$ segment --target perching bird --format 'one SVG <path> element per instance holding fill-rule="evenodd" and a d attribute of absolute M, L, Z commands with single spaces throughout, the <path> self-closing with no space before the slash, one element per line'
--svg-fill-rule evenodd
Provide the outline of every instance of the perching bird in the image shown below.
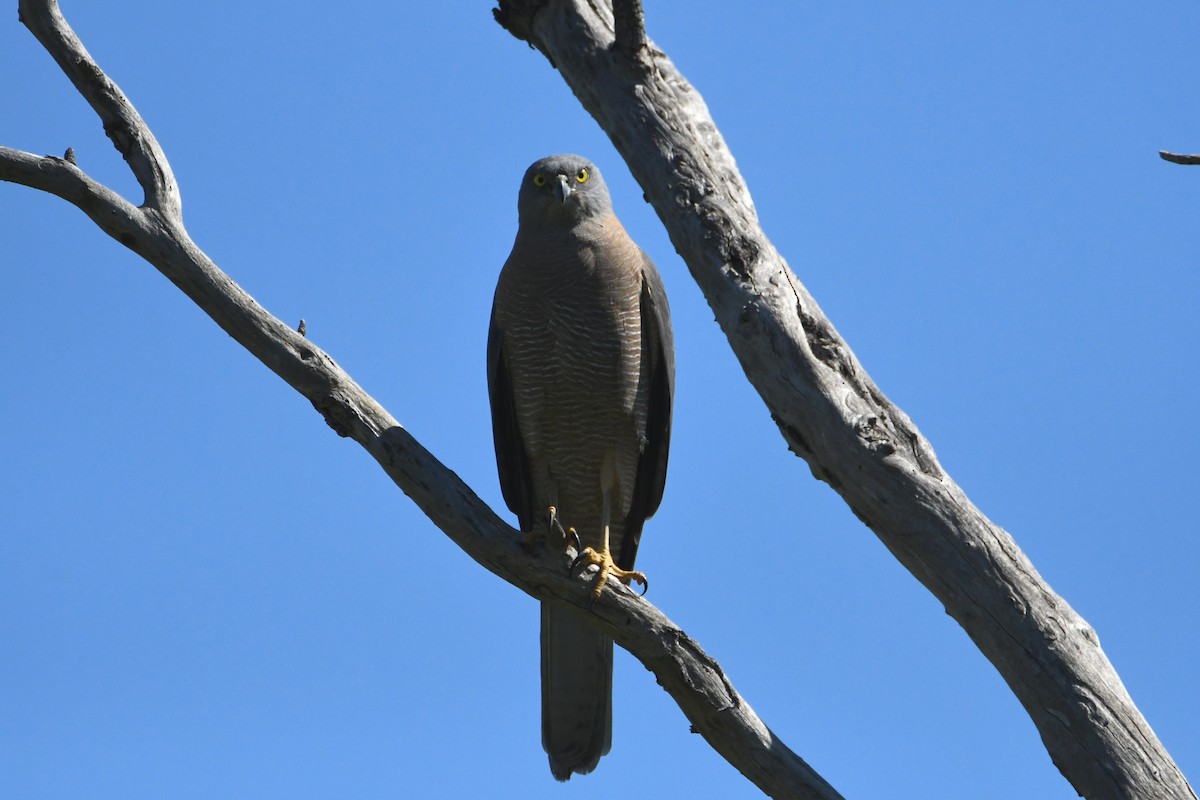
<path fill-rule="evenodd" d="M 556 543 L 566 544 L 555 520 L 574 529 L 585 548 L 584 560 L 599 566 L 595 591 L 597 597 L 609 574 L 627 583 L 645 577 L 632 571 L 644 521 L 660 506 L 667 466 L 674 385 L 673 337 L 663 283 L 653 263 L 630 238 L 613 213 L 610 195 L 597 168 L 579 155 L 557 155 L 536 161 L 524 174 L 518 198 L 519 225 L 513 249 L 498 279 L 488 340 L 488 378 L 497 462 L 503 497 L 527 534 L 559 530 Z M 592 771 L 611 746 L 612 641 L 570 611 L 541 605 L 542 730 L 552 773 L 560 782 Z"/>

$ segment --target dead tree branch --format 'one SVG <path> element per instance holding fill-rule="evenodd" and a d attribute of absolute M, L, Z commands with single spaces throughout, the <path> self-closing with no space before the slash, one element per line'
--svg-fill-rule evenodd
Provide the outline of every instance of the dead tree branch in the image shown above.
<path fill-rule="evenodd" d="M 1186 165 L 1193 165 L 1200 164 L 1200 154 L 1181 154 L 1160 150 L 1159 154 L 1162 159 L 1174 163 Z"/>
<path fill-rule="evenodd" d="M 841 796 L 771 733 L 733 686 L 717 662 L 655 607 L 617 583 L 586 611 L 591 594 L 587 577 L 569 578 L 570 553 L 556 559 L 524 549 L 513 529 L 503 523 L 460 479 L 437 460 L 325 353 L 304 337 L 303 320 L 298 332 L 274 317 L 227 276 L 191 241 L 182 222 L 180 197 L 172 171 L 154 136 L 120 89 L 97 66 L 59 12 L 56 0 L 21 0 L 20 17 L 89 101 L 145 191 L 145 205 L 138 207 L 91 178 L 68 158 L 42 156 L 0 147 L 0 179 L 55 194 L 81 209 L 106 233 L 143 257 L 173 282 L 231 336 L 314 405 L 337 434 L 356 440 L 434 523 L 479 564 L 535 598 L 578 610 L 645 665 L 677 702 L 693 726 L 730 763 L 772 797 L 834 800 Z"/>
<path fill-rule="evenodd" d="M 705 295 L 733 349 L 793 452 L 807 461 L 815 477 L 828 483 L 913 575 L 936 596 L 1005 679 L 1035 723 L 1055 764 L 1080 794 L 1090 798 L 1196 798 L 1194 793 L 1132 701 L 1089 625 L 1046 584 L 1009 534 L 983 515 L 939 465 L 932 448 L 908 417 L 885 397 L 761 229 L 749 192 L 700 95 L 652 42 L 634 52 L 620 45 L 628 23 L 615 22 L 612 9 L 594 0 L 501 0 L 495 16 L 506 29 L 545 54 L 622 154 Z"/>
<path fill-rule="evenodd" d="M 19 18 L 49 53 L 100 118 L 106 134 L 127 162 L 145 194 L 144 207 L 154 209 L 166 217 L 181 222 L 181 206 L 179 193 L 173 173 L 157 141 L 136 110 L 117 85 L 102 72 L 60 13 L 57 2 L 35 3 L 20 2 Z"/>
<path fill-rule="evenodd" d="M 644 22 L 644 11 L 641 0 L 613 0 L 616 45 L 630 55 L 634 55 L 647 44 Z"/>

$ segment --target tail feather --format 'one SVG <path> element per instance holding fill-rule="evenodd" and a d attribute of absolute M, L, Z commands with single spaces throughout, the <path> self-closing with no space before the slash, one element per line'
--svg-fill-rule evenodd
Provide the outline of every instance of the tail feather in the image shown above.
<path fill-rule="evenodd" d="M 602 756 L 609 752 L 611 745 L 611 706 L 613 653 L 611 640 L 571 613 L 542 604 L 541 609 L 541 647 L 543 747 L 547 752 L 552 773 L 557 780 L 566 781 L 575 773 L 585 774 L 594 770 Z"/>

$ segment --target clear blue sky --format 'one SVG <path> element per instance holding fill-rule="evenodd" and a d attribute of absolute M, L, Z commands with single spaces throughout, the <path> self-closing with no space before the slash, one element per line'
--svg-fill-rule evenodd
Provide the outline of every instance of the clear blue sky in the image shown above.
<path fill-rule="evenodd" d="M 5 343 L 0 413 L 0 796 L 15 798 L 755 797 L 759 793 L 699 739 L 650 673 L 617 652 L 614 748 L 594 775 L 557 786 L 540 751 L 536 602 L 480 569 L 435 529 L 357 446 L 332 434 L 310 405 L 235 344 L 159 274 L 58 198 L 0 184 L 0 340 Z M 447 465 L 499 510 L 484 374 L 486 326 L 496 276 L 513 240 L 518 177 L 534 158 L 561 151 L 583 152 L 602 166 L 620 217 L 664 273 L 676 323 L 679 396 L 665 504 L 647 528 L 638 563 L 652 577 L 651 599 L 708 650 L 776 733 L 849 798 L 1073 798 L 1016 699 L 945 611 L 785 446 L 624 163 L 546 61 L 493 23 L 488 2 L 394 4 L 85 2 L 62 2 L 84 43 L 150 122 L 176 171 L 191 235 L 221 267 L 281 319 L 298 323 Z M 1161 163 L 1156 150 L 1200 151 L 1199 8 L 1195 3 L 1018 4 L 646 2 L 649 33 L 704 95 L 746 177 L 766 230 L 886 393 L 911 416 L 974 501 L 1017 539 L 1041 573 L 1094 627 L 1136 702 L 1187 775 L 1200 780 L 1198 436 L 1199 169 Z M 139 202 L 141 194 L 92 113 L 16 18 L 14 2 L 0 18 L 0 144 L 46 154 L 74 146 L 81 167 Z"/>

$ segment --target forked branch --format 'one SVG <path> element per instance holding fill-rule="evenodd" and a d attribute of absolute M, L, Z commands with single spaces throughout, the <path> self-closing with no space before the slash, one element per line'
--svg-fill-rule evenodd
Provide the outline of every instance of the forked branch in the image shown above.
<path fill-rule="evenodd" d="M 22 0 L 19 4 L 19 18 L 49 53 L 100 118 L 105 132 L 128 163 L 145 194 L 144 206 L 156 210 L 168 218 L 181 222 L 181 208 L 179 191 L 172 171 L 156 139 L 142 118 L 117 85 L 102 72 L 63 17 L 56 0 L 40 1 Z"/>

